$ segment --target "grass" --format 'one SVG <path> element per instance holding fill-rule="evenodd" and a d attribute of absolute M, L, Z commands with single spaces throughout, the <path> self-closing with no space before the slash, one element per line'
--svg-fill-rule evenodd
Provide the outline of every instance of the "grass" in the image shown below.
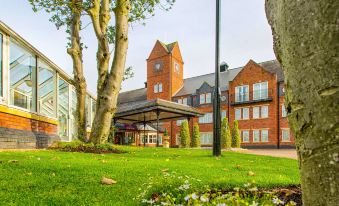
<path fill-rule="evenodd" d="M 44 150 L 40 151 L 14 152 L 0 152 L 0 205 L 105 205 L 134 205 L 139 204 L 139 200 L 133 199 L 144 190 L 142 185 L 148 182 L 150 177 L 158 179 L 159 184 L 154 187 L 158 190 L 163 189 L 176 182 L 166 183 L 162 170 L 166 169 L 179 175 L 187 175 L 202 180 L 194 186 L 198 188 L 208 184 L 212 187 L 228 189 L 239 186 L 254 180 L 258 187 L 267 188 L 299 184 L 297 161 L 292 159 L 261 156 L 231 152 L 223 152 L 221 159 L 212 157 L 210 150 L 173 149 L 153 148 L 139 148 L 125 147 L 128 153 L 120 154 L 100 154 L 76 153 Z M 119 181 L 114 185 L 103 185 L 99 182 L 103 176 Z M 254 172 L 255 176 L 248 176 L 249 171 Z M 10 160 L 17 160 L 17 162 L 10 162 Z"/>

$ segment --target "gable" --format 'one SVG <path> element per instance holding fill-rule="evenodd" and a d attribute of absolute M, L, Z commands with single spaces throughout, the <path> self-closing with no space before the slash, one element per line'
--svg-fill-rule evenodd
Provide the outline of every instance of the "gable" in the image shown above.
<path fill-rule="evenodd" d="M 197 89 L 197 93 L 206 93 L 211 92 L 213 91 L 213 87 L 211 86 L 206 82 L 205 82 L 200 86 L 201 87 Z"/>
<path fill-rule="evenodd" d="M 152 50 L 148 58 L 148 60 L 150 60 L 160 57 L 167 55 L 168 55 L 168 52 L 167 47 L 164 46 L 163 43 L 161 43 L 158 39 L 156 43 L 155 44 L 155 45 Z"/>
<path fill-rule="evenodd" d="M 183 63 L 183 59 L 181 53 L 178 42 L 174 42 L 176 43 L 169 44 L 173 46 L 172 50 L 169 51 L 172 53 L 172 55 L 174 58 L 182 63 Z"/>

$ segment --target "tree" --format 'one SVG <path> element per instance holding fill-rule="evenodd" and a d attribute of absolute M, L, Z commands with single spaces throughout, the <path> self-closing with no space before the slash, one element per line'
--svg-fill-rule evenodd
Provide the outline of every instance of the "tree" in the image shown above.
<path fill-rule="evenodd" d="M 191 147 L 193 148 L 200 147 L 200 134 L 199 125 L 196 123 L 195 122 L 193 129 L 192 139 L 191 143 Z"/>
<path fill-rule="evenodd" d="M 124 76 L 124 72 L 128 45 L 128 30 L 130 22 L 138 22 L 146 19 L 148 15 L 154 15 L 155 8 L 158 4 L 162 8 L 169 9 L 175 0 L 163 0 L 170 6 L 166 8 L 161 0 L 140 0 L 136 1 L 124 0 L 33 0 L 29 0 L 33 7 L 34 12 L 44 8 L 48 13 L 52 13 L 51 21 L 60 27 L 65 25 L 70 28 L 71 22 L 76 22 L 80 32 L 81 21 L 80 17 L 83 15 L 88 15 L 97 39 L 98 47 L 96 56 L 97 62 L 98 79 L 97 84 L 97 95 L 96 112 L 92 126 L 91 141 L 96 144 L 107 141 L 110 130 L 111 120 L 116 110 L 118 96 Z M 70 39 L 76 38 L 76 42 L 80 42 L 80 37 L 74 35 L 73 28 L 66 29 L 66 31 L 72 30 Z M 73 50 L 72 54 L 79 56 L 79 50 Z M 74 71 L 75 82 L 80 74 Z M 112 13 L 115 17 L 113 25 L 111 23 L 111 17 Z M 113 53 L 113 59 L 110 67 L 111 53 Z M 110 51 L 110 45 L 113 45 L 113 51 Z M 76 17 L 79 21 L 75 21 L 72 17 Z M 78 106 L 83 102 L 80 100 Z M 83 111 L 84 117 L 86 113 Z M 75 60 L 73 64 L 75 67 Z M 85 80 L 83 77 L 81 80 Z"/>
<path fill-rule="evenodd" d="M 181 147 L 185 148 L 190 146 L 190 136 L 188 122 L 187 120 L 186 120 L 182 122 L 180 128 L 180 133 L 181 143 Z"/>
<path fill-rule="evenodd" d="M 234 122 L 232 130 L 232 147 L 235 148 L 240 148 L 241 143 L 240 134 L 238 126 L 238 121 L 236 120 L 234 120 Z"/>
<path fill-rule="evenodd" d="M 339 2 L 334 0 L 301 0 L 297 1 L 271 0 L 266 0 L 266 14 L 272 29 L 275 54 L 282 67 L 285 78 L 285 105 L 287 106 L 288 120 L 295 137 L 300 169 L 303 205 L 337 205 L 339 188 L 338 179 L 338 162 L 339 140 L 338 136 L 339 120 L 339 60 L 338 56 L 339 46 L 338 35 L 339 37 L 338 20 Z"/>
<path fill-rule="evenodd" d="M 224 117 L 222 121 L 221 136 L 221 144 L 222 148 L 231 148 L 232 144 L 232 141 L 230 128 L 228 124 L 228 118 L 226 117 Z"/>

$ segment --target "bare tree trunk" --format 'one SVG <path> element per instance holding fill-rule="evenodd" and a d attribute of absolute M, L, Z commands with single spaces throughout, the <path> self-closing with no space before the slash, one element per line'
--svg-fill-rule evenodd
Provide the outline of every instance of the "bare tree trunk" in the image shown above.
<path fill-rule="evenodd" d="M 115 9 L 114 7 L 116 32 L 115 35 L 115 46 L 113 62 L 110 72 L 108 72 L 108 65 L 110 57 L 108 38 L 107 37 L 107 28 L 110 18 L 109 9 L 110 11 L 110 5 L 108 0 L 102 0 L 101 6 L 99 1 L 94 1 L 93 6 L 88 12 L 92 19 L 94 28 L 98 41 L 98 53 L 97 51 L 98 71 L 97 98 L 96 111 L 92 127 L 91 140 L 95 144 L 106 142 L 109 134 L 112 118 L 117 106 L 117 100 L 123 78 L 128 45 L 128 21 L 130 8 L 130 4 L 129 0 L 117 0 Z"/>
<path fill-rule="evenodd" d="M 274 47 L 277 58 L 281 64 L 285 75 L 286 103 L 288 114 L 289 123 L 295 135 L 299 161 L 304 205 L 337 205 L 339 201 L 338 195 L 339 189 L 339 169 L 338 165 L 339 157 L 339 62 L 338 54 L 339 50 L 339 28 L 338 24 L 339 10 L 339 2 L 335 0 L 266 0 L 266 14 L 272 29 L 274 40 Z"/>
<path fill-rule="evenodd" d="M 86 139 L 86 126 L 85 105 L 86 91 L 87 87 L 85 78 L 83 72 L 82 49 L 80 41 L 80 37 L 81 19 L 80 21 L 81 15 L 81 6 L 73 6 L 75 5 L 82 5 L 82 0 L 72 0 L 73 5 L 72 9 L 73 11 L 71 26 L 71 48 L 67 49 L 68 54 L 72 57 L 73 65 L 74 85 L 76 89 L 77 97 L 76 117 L 77 135 L 80 140 L 85 141 Z"/>

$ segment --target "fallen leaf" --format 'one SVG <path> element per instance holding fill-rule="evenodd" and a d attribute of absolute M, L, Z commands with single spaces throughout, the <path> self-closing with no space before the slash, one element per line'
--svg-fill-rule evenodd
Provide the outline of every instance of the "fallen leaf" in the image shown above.
<path fill-rule="evenodd" d="M 251 171 L 249 171 L 248 174 L 250 176 L 255 176 L 255 173 Z"/>
<path fill-rule="evenodd" d="M 167 168 L 165 169 L 160 170 L 163 172 L 168 172 L 170 170 Z"/>
<path fill-rule="evenodd" d="M 109 185 L 115 184 L 118 182 L 114 180 L 109 178 L 103 177 L 101 181 L 102 184 Z"/>

